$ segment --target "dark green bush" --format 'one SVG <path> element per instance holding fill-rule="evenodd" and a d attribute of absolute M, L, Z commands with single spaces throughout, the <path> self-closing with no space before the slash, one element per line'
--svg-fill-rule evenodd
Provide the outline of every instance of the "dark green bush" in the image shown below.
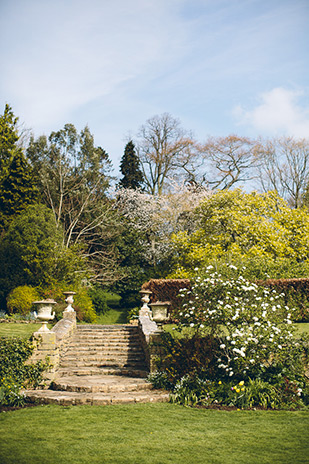
<path fill-rule="evenodd" d="M 0 404 L 7 406 L 21 406 L 24 400 L 22 396 L 19 392 L 21 388 L 25 387 L 30 388 L 34 388 L 38 386 L 42 380 L 44 371 L 48 366 L 48 362 L 39 361 L 33 364 L 25 364 L 35 349 L 30 339 L 14 338 L 10 338 L 0 337 Z"/>
<path fill-rule="evenodd" d="M 159 371 L 165 372 L 170 383 L 175 385 L 176 382 L 186 375 L 194 376 L 192 375 L 207 373 L 207 378 L 212 378 L 216 372 L 216 361 L 215 354 L 218 350 L 219 342 L 211 336 L 200 337 L 199 335 L 194 335 L 193 337 L 175 338 L 170 333 L 163 333 L 162 338 L 162 345 L 160 346 L 161 354 L 157 361 L 157 367 Z"/>
<path fill-rule="evenodd" d="M 107 304 L 106 292 L 101 288 L 97 287 L 94 287 L 89 290 L 89 294 L 92 300 L 93 305 L 95 310 L 97 314 L 105 314 L 109 308 Z"/>

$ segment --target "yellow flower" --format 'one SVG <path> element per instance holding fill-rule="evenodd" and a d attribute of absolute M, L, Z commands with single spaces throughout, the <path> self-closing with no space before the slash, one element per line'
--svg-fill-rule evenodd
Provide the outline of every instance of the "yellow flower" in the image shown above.
<path fill-rule="evenodd" d="M 241 391 L 244 391 L 245 389 L 245 387 L 243 387 L 242 386 Z"/>
<path fill-rule="evenodd" d="M 220 381 L 217 383 L 220 385 L 223 383 Z"/>
<path fill-rule="evenodd" d="M 239 393 L 240 391 L 240 389 L 236 389 L 236 392 Z"/>
<path fill-rule="evenodd" d="M 239 384 L 241 386 L 245 385 L 244 384 L 244 381 L 240 381 Z"/>

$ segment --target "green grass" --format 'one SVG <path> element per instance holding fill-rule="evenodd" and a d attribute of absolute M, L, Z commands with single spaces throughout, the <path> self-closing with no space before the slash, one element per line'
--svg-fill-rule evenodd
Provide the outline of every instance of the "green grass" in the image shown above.
<path fill-rule="evenodd" d="M 108 325 L 113 324 L 123 324 L 127 323 L 127 315 L 125 310 L 120 307 L 120 303 L 121 297 L 114 293 L 106 292 L 106 298 L 107 304 L 110 309 L 104 314 L 98 314 L 96 324 L 104 324 Z"/>
<path fill-rule="evenodd" d="M 167 324 L 163 326 L 165 331 L 173 334 L 177 337 L 179 337 L 193 333 L 193 329 L 191 329 L 187 327 L 182 330 L 182 332 L 179 332 L 173 328 L 176 328 L 176 324 Z M 293 325 L 296 330 L 296 335 L 307 334 L 309 335 L 309 323 L 294 323 Z"/>
<path fill-rule="evenodd" d="M 127 316 L 125 311 L 120 309 L 113 308 L 113 309 L 108 310 L 105 314 L 96 316 L 98 317 L 96 323 L 99 324 L 107 324 L 105 325 L 114 324 L 123 324 L 127 323 Z"/>
<path fill-rule="evenodd" d="M 29 338 L 33 332 L 40 330 L 41 324 L 31 323 L 27 324 L 17 323 L 0 323 L 0 337 L 16 337 Z M 49 329 L 52 325 L 48 325 Z"/>
<path fill-rule="evenodd" d="M 309 413 L 304 411 L 223 411 L 192 409 L 170 404 L 138 404 L 134 405 L 117 405 L 101 407 L 91 406 L 81 406 L 63 407 L 51 405 L 0 413 L 0 434 L 1 438 L 0 455 L 1 464 L 132 464 L 263 464 L 273 464 L 308 463 L 308 441 Z"/>
<path fill-rule="evenodd" d="M 296 329 L 296 334 L 301 334 L 305 333 L 309 335 L 309 324 L 308 322 L 306 323 L 297 323 L 293 324 Z"/>

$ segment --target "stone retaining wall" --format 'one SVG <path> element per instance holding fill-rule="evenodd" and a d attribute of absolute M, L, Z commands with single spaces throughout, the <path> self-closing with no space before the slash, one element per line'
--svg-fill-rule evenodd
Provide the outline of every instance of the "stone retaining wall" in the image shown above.
<path fill-rule="evenodd" d="M 76 312 L 67 312 L 65 311 L 61 320 L 48 332 L 36 332 L 32 335 L 34 336 L 35 349 L 30 359 L 30 362 L 35 362 L 39 360 L 44 360 L 48 359 L 50 363 L 50 367 L 44 374 L 44 386 L 48 386 L 55 378 L 59 365 L 61 352 L 65 351 L 66 347 L 70 342 L 75 331 L 76 327 Z"/>
<path fill-rule="evenodd" d="M 160 354 L 160 349 L 161 333 L 158 329 L 157 325 L 154 321 L 150 319 L 148 314 L 146 315 L 139 315 L 139 326 L 140 340 L 145 353 L 147 365 L 151 374 L 157 370 L 156 363 L 156 359 Z"/>

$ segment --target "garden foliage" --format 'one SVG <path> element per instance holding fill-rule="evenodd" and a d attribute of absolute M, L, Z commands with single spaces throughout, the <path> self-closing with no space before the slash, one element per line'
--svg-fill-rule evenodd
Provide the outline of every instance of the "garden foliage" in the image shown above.
<path fill-rule="evenodd" d="M 39 385 L 42 380 L 42 375 L 48 366 L 48 362 L 38 361 L 34 364 L 26 363 L 34 350 L 34 346 L 30 339 L 14 338 L 8 338 L 0 337 L 0 404 L 4 406 L 22 406 L 25 400 L 22 394 L 20 394 L 20 389 L 24 387 L 30 388 L 34 388 Z"/>
<path fill-rule="evenodd" d="M 291 209 L 287 203 L 274 192 L 259 194 L 257 192 L 245 193 L 241 190 L 237 189 L 232 191 L 222 191 L 214 194 L 200 204 L 196 211 L 197 230 L 192 232 L 180 231 L 173 236 L 174 250 L 174 269 L 169 278 L 190 278 L 196 267 L 203 268 L 213 264 L 222 275 L 227 270 L 224 263 L 228 262 L 239 267 L 245 267 L 243 274 L 248 280 L 274 278 L 285 278 L 306 277 L 309 272 L 309 217 L 307 209 Z"/>
<path fill-rule="evenodd" d="M 37 289 L 29 286 L 19 286 L 11 291 L 7 298 L 7 307 L 9 314 L 15 313 L 25 315 L 29 313 L 33 307 L 33 302 L 37 300 L 39 296 Z"/>
<path fill-rule="evenodd" d="M 191 289 L 185 288 L 179 292 L 183 303 L 181 308 L 176 310 L 174 316 L 177 321 L 177 329 L 188 335 L 183 339 L 172 339 L 163 336 L 163 354 L 157 366 L 164 372 L 167 380 L 175 385 L 178 395 L 185 378 L 197 378 L 206 382 L 207 386 L 211 385 L 209 398 L 213 401 L 224 394 L 220 401 L 231 404 L 230 389 L 240 382 L 246 383 L 246 404 L 256 403 L 258 394 L 254 393 L 254 400 L 249 400 L 248 388 L 266 393 L 272 399 L 260 401 L 260 406 L 275 407 L 279 405 L 292 407 L 308 401 L 308 383 L 305 376 L 306 363 L 308 359 L 308 339 L 295 338 L 292 327 L 293 308 L 289 308 L 284 301 L 284 294 L 278 294 L 275 290 L 252 283 L 242 277 L 234 266 L 229 266 L 235 276 L 225 280 L 210 266 L 203 272 L 197 270 Z M 205 384 L 201 390 L 200 401 L 205 395 Z M 220 394 L 214 386 L 220 384 Z M 211 341 L 207 348 L 204 344 L 206 340 Z"/>

